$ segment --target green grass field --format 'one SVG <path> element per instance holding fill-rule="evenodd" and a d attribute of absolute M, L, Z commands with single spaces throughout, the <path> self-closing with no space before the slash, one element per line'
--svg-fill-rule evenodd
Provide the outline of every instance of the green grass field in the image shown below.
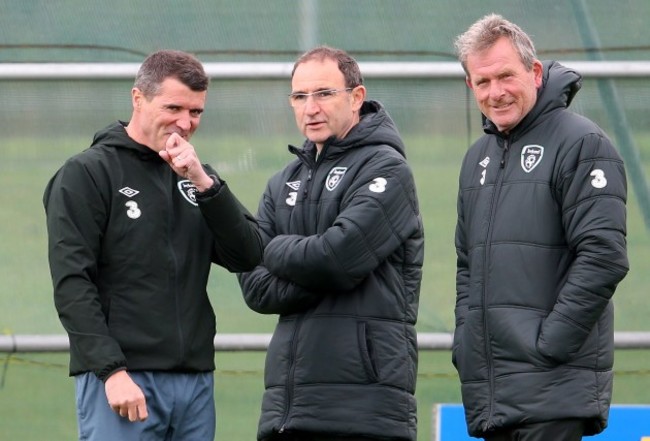
<path fill-rule="evenodd" d="M 46 239 L 41 195 L 47 180 L 68 156 L 82 149 L 91 138 L 57 139 L 8 138 L 3 140 L 0 164 L 0 278 L 3 292 L 0 296 L 0 328 L 4 334 L 63 334 L 54 310 L 46 254 Z M 466 145 L 465 141 L 436 137 L 406 138 L 408 156 L 416 176 L 426 232 L 426 251 L 418 328 L 419 332 L 443 332 L 453 330 L 455 259 L 453 243 L 457 173 Z M 0 354 L 0 410 L 1 420 L 0 439 L 28 441 L 76 439 L 73 381 L 67 377 L 67 354 Z M 287 139 L 220 138 L 216 140 L 198 135 L 194 141 L 203 160 L 215 166 L 248 208 L 254 211 L 267 179 L 289 159 L 286 149 Z M 263 353 L 217 353 L 216 392 L 218 419 L 217 440 L 247 441 L 255 439 L 262 387 Z M 628 206 L 628 237 L 631 272 L 619 287 L 615 299 L 617 319 L 616 329 L 620 331 L 648 331 L 647 288 L 650 284 L 650 235 L 644 224 L 632 190 Z M 421 352 L 417 394 L 419 405 L 419 441 L 431 440 L 431 409 L 435 402 L 460 402 L 459 385 L 447 351 L 433 352 Z M 218 331 L 222 333 L 271 332 L 276 320 L 275 316 L 261 316 L 247 309 L 243 303 L 235 277 L 217 268 L 211 277 L 209 290 L 218 318 Z M 647 366 L 648 351 L 618 351 L 616 355 L 615 403 L 649 403 L 650 375 Z M 650 135 L 638 139 L 644 164 L 650 163 Z"/>
<path fill-rule="evenodd" d="M 0 414 L 2 418 L 2 440 L 39 441 L 70 440 L 76 439 L 76 423 L 74 411 L 74 393 L 73 380 L 67 377 L 67 354 L 23 354 L 13 356 L 4 373 L 4 385 L 0 391 Z M 264 352 L 242 352 L 238 353 L 217 353 L 218 368 L 215 374 L 215 392 L 217 411 L 217 440 L 255 441 L 260 400 L 263 389 L 262 378 Z M 435 403 L 456 403 L 461 401 L 458 382 L 447 351 L 421 352 L 417 390 L 418 408 L 418 441 L 431 441 L 431 411 Z M 648 351 L 619 351 L 616 355 L 616 371 L 614 397 L 614 403 L 649 403 L 647 392 L 650 387 L 650 372 L 647 367 Z"/>

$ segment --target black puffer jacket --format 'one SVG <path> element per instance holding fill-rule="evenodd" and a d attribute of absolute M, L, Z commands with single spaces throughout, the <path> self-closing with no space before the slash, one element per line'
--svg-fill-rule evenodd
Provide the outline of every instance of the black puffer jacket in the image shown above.
<path fill-rule="evenodd" d="M 569 418 L 588 419 L 586 434 L 599 433 L 606 425 L 613 381 L 613 312 L 611 300 L 617 285 L 629 271 L 626 253 L 626 180 L 623 163 L 610 141 L 594 123 L 566 109 L 581 83 L 580 75 L 556 63 L 545 63 L 543 80 L 535 107 L 508 136 L 498 133 L 491 122 L 486 121 L 485 134 L 467 153 L 461 169 L 456 242 L 458 260 L 456 318 L 453 358 L 462 382 L 462 393 L 470 435 L 479 437 L 495 429 L 513 425 Z"/>
<path fill-rule="evenodd" d="M 176 174 L 157 152 L 129 138 L 122 123 L 115 123 L 96 134 L 92 147 L 68 160 L 49 182 L 44 194 L 49 240 L 49 258 L 57 311 L 70 340 L 70 375 L 91 371 L 103 380 L 116 369 L 178 371 L 209 371 L 214 369 L 215 317 L 206 290 L 211 262 L 217 263 L 233 272 L 251 269 L 261 261 L 262 249 L 255 219 L 237 200 L 225 183 L 203 194 L 196 193 L 196 187 Z"/>
<path fill-rule="evenodd" d="M 327 142 L 318 160 L 314 160 L 315 146 L 308 141 L 303 149 L 289 148 L 298 158 L 270 180 L 259 206 L 258 218 L 265 246 L 264 264 L 239 277 L 246 303 L 256 312 L 281 315 L 266 356 L 265 385 L 258 439 L 266 440 L 276 431 L 302 431 L 341 436 L 369 436 L 383 439 L 416 440 L 416 403 L 414 395 L 417 365 L 416 322 L 423 256 L 423 230 L 413 177 L 404 155 L 404 147 L 393 122 L 377 102 L 365 102 L 361 122 L 342 140 Z"/>

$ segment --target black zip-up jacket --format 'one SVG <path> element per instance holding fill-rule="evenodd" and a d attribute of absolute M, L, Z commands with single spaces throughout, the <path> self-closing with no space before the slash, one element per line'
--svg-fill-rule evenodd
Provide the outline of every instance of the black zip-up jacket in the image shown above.
<path fill-rule="evenodd" d="M 453 360 L 460 374 L 463 400 L 470 436 L 481 437 L 496 429 L 524 424 L 571 418 L 586 419 L 586 435 L 601 432 L 606 425 L 611 397 L 613 374 L 613 310 L 611 299 L 618 284 L 629 270 L 626 249 L 626 179 L 623 162 L 607 137 L 592 121 L 566 110 L 581 84 L 581 75 L 555 62 L 548 62 L 544 64 L 543 81 L 535 106 L 509 135 L 499 133 L 490 121 L 485 121 L 485 134 L 470 148 L 461 167 L 456 237 L 457 277 L 456 326 L 453 349 Z"/>
<path fill-rule="evenodd" d="M 329 139 L 316 161 L 314 143 L 306 142 L 302 149 L 289 148 L 298 157 L 269 181 L 259 207 L 258 218 L 265 248 L 264 263 L 251 272 L 239 276 L 245 300 L 252 309 L 260 313 L 280 315 L 266 358 L 265 385 L 258 436 L 260 440 L 269 439 L 274 432 L 307 432 L 336 436 L 363 436 L 380 439 L 415 441 L 417 425 L 415 391 L 417 364 L 416 322 L 424 247 L 423 229 L 413 177 L 404 155 L 404 146 L 392 121 L 378 102 L 367 102 L 363 104 L 361 120 L 343 140 Z"/>
<path fill-rule="evenodd" d="M 152 150 L 128 137 L 123 123 L 118 122 L 97 133 L 90 148 L 68 160 L 49 182 L 44 195 L 49 241 L 49 262 L 53 281 L 55 306 L 70 341 L 70 375 L 92 371 L 102 380 L 118 369 L 198 372 L 214 370 L 215 316 L 206 291 L 211 262 L 217 263 L 233 272 L 251 269 L 261 261 L 262 248 L 256 222 L 209 166 L 204 166 L 215 178 L 215 185 L 202 194 L 195 187 L 178 175 Z"/>

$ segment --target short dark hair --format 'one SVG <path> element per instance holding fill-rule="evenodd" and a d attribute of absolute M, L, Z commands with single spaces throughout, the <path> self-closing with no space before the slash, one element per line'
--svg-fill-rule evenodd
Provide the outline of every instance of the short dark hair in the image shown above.
<path fill-rule="evenodd" d="M 145 97 L 151 97 L 157 95 L 161 83 L 168 78 L 175 78 L 192 90 L 198 92 L 207 90 L 209 83 L 209 78 L 205 72 L 202 63 L 194 56 L 186 52 L 175 50 L 160 50 L 149 55 L 144 61 L 137 72 L 134 85 L 137 88 L 143 93 Z"/>
<path fill-rule="evenodd" d="M 358 63 L 346 52 L 342 50 L 326 46 L 319 46 L 306 52 L 297 59 L 293 67 L 291 74 L 291 78 L 293 78 L 295 71 L 300 64 L 313 60 L 321 60 L 330 59 L 336 61 L 339 69 L 342 73 L 344 77 L 346 87 L 353 88 L 363 84 L 363 80 Z"/>

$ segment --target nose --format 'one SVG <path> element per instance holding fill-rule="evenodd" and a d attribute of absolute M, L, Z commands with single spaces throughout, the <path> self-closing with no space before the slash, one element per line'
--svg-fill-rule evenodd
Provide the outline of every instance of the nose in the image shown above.
<path fill-rule="evenodd" d="M 304 104 L 303 111 L 308 114 L 313 114 L 317 113 L 320 109 L 320 107 L 316 99 L 312 96 L 308 96 L 305 103 Z"/>
<path fill-rule="evenodd" d="M 192 117 L 188 114 L 184 114 L 178 118 L 176 122 L 177 126 L 184 131 L 189 131 L 192 126 Z"/>
<path fill-rule="evenodd" d="M 494 81 L 490 83 L 490 88 L 489 95 L 490 93 L 490 98 L 494 100 L 497 100 L 504 95 L 504 89 L 500 81 Z"/>

